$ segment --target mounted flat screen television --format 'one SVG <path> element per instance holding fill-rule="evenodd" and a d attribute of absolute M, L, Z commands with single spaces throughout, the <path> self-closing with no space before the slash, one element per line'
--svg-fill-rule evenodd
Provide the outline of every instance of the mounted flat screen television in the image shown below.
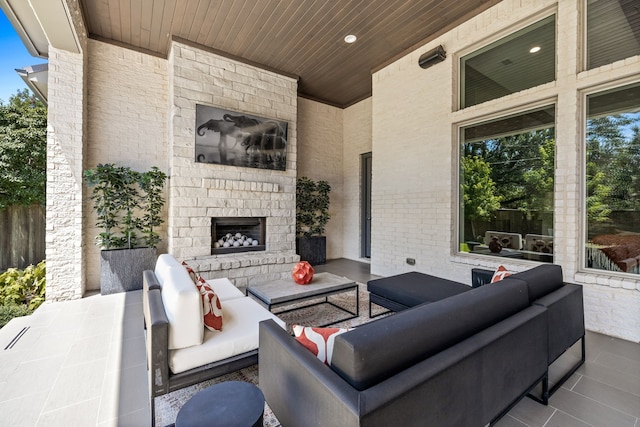
<path fill-rule="evenodd" d="M 288 123 L 286 122 L 204 105 L 196 105 L 195 162 L 285 171 L 286 167 L 287 135 Z"/>

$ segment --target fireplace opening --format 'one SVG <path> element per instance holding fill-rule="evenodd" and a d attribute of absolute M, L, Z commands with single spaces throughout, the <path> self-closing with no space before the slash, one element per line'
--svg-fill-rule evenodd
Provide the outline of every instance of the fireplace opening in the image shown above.
<path fill-rule="evenodd" d="M 211 255 L 255 251 L 266 251 L 265 241 L 266 231 L 266 218 L 262 217 L 215 217 L 211 219 Z"/>

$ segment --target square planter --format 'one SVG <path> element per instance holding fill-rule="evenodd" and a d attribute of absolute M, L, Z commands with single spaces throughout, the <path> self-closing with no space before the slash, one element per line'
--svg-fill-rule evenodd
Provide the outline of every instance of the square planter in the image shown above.
<path fill-rule="evenodd" d="M 314 236 L 312 237 L 296 237 L 296 252 L 300 257 L 301 261 L 306 261 L 313 265 L 326 264 L 326 236 Z"/>
<path fill-rule="evenodd" d="M 144 270 L 153 270 L 156 262 L 156 248 L 136 248 L 132 249 L 101 250 L 101 278 L 100 282 L 101 294 L 104 295 L 142 289 L 142 285 L 143 279 L 142 275 Z"/>

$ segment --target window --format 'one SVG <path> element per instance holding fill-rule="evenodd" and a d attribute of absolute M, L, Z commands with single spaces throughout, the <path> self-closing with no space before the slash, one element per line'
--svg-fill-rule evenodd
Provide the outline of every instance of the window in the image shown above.
<path fill-rule="evenodd" d="M 553 262 L 553 214 L 554 191 L 555 127 L 555 106 L 541 108 L 466 127 L 461 128 L 459 242 L 461 251 L 484 255 L 509 257 L 547 262 Z"/>
<path fill-rule="evenodd" d="M 555 80 L 555 14 L 513 34 L 461 58 L 461 74 L 460 107 L 464 108 L 553 81 Z"/>
<path fill-rule="evenodd" d="M 622 59 L 640 54 L 640 13 L 638 0 L 587 0 L 587 69 L 595 68 Z"/>
<path fill-rule="evenodd" d="M 640 274 L 640 82 L 611 90 L 593 94 L 587 96 L 586 151 L 586 235 L 585 263 L 588 268 L 636 274 Z"/>

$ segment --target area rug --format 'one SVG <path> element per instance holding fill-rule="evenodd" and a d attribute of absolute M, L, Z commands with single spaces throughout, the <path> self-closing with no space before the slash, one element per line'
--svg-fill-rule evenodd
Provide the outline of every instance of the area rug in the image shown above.
<path fill-rule="evenodd" d="M 155 426 L 170 426 L 174 424 L 179 410 L 195 393 L 217 383 L 227 381 L 241 381 L 250 382 L 259 386 L 258 380 L 259 365 L 254 366 L 211 380 L 200 383 L 159 397 L 155 399 L 156 419 Z M 322 304 L 277 315 L 287 323 L 287 328 L 290 332 L 293 324 L 299 324 L 307 326 L 315 326 L 335 321 L 350 316 L 328 304 Z M 369 314 L 369 297 L 365 284 L 358 284 L 359 300 L 359 317 L 349 320 L 339 322 L 331 326 L 340 327 L 353 327 L 370 321 Z M 328 300 L 355 313 L 355 292 L 351 292 L 330 296 Z M 280 426 L 280 423 L 266 404 L 262 425 L 270 427 Z M 374 305 L 373 315 L 387 311 L 380 307 Z M 308 301 L 297 306 L 310 304 L 315 301 Z M 288 309 L 296 306 L 292 305 Z"/>

